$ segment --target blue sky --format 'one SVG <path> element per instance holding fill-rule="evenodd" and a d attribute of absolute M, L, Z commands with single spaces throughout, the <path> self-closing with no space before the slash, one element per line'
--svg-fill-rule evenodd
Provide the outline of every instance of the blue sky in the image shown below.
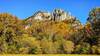
<path fill-rule="evenodd" d="M 0 0 L 0 12 L 2 13 L 7 12 L 16 16 L 21 19 L 23 19 L 32 15 L 37 11 L 40 10 L 51 12 L 54 10 L 52 9 L 59 8 L 60 8 L 66 11 L 72 12 L 71 13 L 72 15 L 77 17 L 83 24 L 85 23 L 88 16 L 89 11 L 93 8 L 98 7 L 100 7 L 100 0 Z"/>

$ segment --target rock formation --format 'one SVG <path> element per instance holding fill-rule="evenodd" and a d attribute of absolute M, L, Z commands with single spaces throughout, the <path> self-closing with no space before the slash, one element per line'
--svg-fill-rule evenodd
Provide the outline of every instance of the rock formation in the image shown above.
<path fill-rule="evenodd" d="M 52 20 L 57 21 L 67 20 L 73 18 L 73 16 L 71 16 L 67 11 L 67 13 L 60 9 L 55 9 L 52 14 Z"/>
<path fill-rule="evenodd" d="M 69 12 L 65 12 L 65 11 L 60 9 L 56 9 L 51 13 L 39 11 L 37 12 L 33 15 L 34 16 L 28 17 L 26 21 L 29 23 L 27 24 L 28 26 L 32 24 L 32 22 L 46 21 L 56 21 L 54 22 L 66 21 L 70 22 L 74 28 L 79 28 L 77 27 L 81 25 L 81 23 L 75 18 L 77 17 L 72 16 Z M 27 27 L 26 26 L 26 28 L 27 28 Z"/>
<path fill-rule="evenodd" d="M 64 11 L 60 9 L 55 9 L 52 13 L 39 11 L 37 12 L 32 16 L 27 18 L 29 20 L 38 20 L 43 21 L 47 20 L 60 21 L 72 19 L 74 19 L 73 15 L 72 17 L 67 11 L 67 13 Z"/>

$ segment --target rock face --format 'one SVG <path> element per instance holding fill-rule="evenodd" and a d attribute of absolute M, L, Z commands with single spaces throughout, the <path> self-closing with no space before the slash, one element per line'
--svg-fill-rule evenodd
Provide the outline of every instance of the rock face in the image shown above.
<path fill-rule="evenodd" d="M 67 11 L 67 13 L 60 9 L 55 9 L 52 13 L 39 11 L 37 12 L 32 16 L 27 19 L 30 20 L 38 20 L 43 21 L 47 20 L 60 21 L 72 19 L 75 17 L 71 16 Z"/>
<path fill-rule="evenodd" d="M 60 9 L 55 9 L 52 14 L 52 20 L 56 21 L 60 21 L 70 19 L 73 17 L 69 14 L 68 15 L 68 11 L 67 13 Z"/>
<path fill-rule="evenodd" d="M 51 18 L 51 14 L 47 12 L 37 11 L 39 12 L 37 12 L 32 16 L 27 18 L 28 21 L 37 20 L 37 21 L 41 21 L 50 20 Z"/>
<path fill-rule="evenodd" d="M 34 15 L 34 19 L 37 20 L 50 20 L 51 18 L 51 14 L 47 12 L 44 12 L 40 11 L 38 12 Z"/>

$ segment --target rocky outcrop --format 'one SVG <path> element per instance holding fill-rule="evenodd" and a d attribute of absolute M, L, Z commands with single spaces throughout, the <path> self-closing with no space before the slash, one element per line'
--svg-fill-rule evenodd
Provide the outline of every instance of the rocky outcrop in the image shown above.
<path fill-rule="evenodd" d="M 42 20 L 42 21 L 46 20 L 50 20 L 51 18 L 51 14 L 47 12 L 38 11 L 34 16 L 34 19 L 37 20 Z"/>
<path fill-rule="evenodd" d="M 47 12 L 37 11 L 39 12 L 37 12 L 33 15 L 32 16 L 27 18 L 27 21 L 38 20 L 36 21 L 41 21 L 50 20 L 51 18 L 51 14 Z"/>
<path fill-rule="evenodd" d="M 69 12 L 65 12 L 64 10 L 59 9 L 55 9 L 52 13 L 40 11 L 36 12 L 33 16 L 29 17 L 28 17 L 26 21 L 27 21 L 27 25 L 30 26 L 32 23 L 33 22 L 46 21 L 53 21 L 58 22 L 63 21 L 67 21 L 72 24 L 72 25 L 74 28 L 78 28 L 80 27 L 77 27 L 81 25 L 80 21 L 77 20 L 76 17 L 72 16 Z M 28 28 L 27 26 L 26 28 Z"/>
<path fill-rule="evenodd" d="M 55 9 L 52 13 L 39 11 L 34 14 L 33 16 L 27 18 L 29 21 L 34 20 L 43 21 L 47 20 L 60 21 L 72 19 L 75 18 L 71 15 L 69 15 L 71 14 L 60 9 Z"/>
<path fill-rule="evenodd" d="M 57 21 L 59 21 L 71 19 L 74 17 L 72 16 L 67 12 L 62 11 L 64 10 L 59 9 L 55 9 L 52 14 L 52 20 Z"/>

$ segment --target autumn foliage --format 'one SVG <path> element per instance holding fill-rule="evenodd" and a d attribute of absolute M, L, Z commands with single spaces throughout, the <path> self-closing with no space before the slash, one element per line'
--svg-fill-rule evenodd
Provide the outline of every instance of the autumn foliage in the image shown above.
<path fill-rule="evenodd" d="M 50 20 L 42 21 L 30 20 L 32 21 L 18 19 L 16 16 L 13 16 L 7 13 L 1 13 L 0 16 L 0 54 L 100 54 L 100 8 L 96 8 L 92 10 L 91 9 L 89 16 L 85 25 L 80 24 L 76 26 L 75 24 L 76 24 L 80 21 L 77 19 L 74 20 L 72 19 L 60 21 L 56 21 Z"/>

